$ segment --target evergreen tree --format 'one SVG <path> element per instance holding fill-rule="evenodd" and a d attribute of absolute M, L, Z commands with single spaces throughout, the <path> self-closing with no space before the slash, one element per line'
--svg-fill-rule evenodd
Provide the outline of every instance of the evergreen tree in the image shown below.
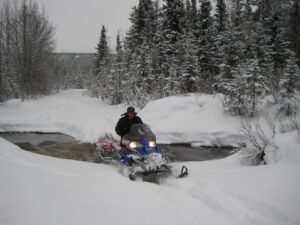
<path fill-rule="evenodd" d="M 245 39 L 245 47 L 246 51 L 245 52 L 246 56 L 244 57 L 249 58 L 253 58 L 253 53 L 254 53 L 251 49 L 253 45 L 253 41 L 251 37 L 252 35 L 253 37 L 253 33 L 256 33 L 257 29 L 255 26 L 256 21 L 254 19 L 254 15 L 253 15 L 251 2 L 250 0 L 246 0 L 246 1 L 244 4 L 244 10 L 242 10 L 241 15 L 242 24 L 241 25 L 241 32 L 242 32 Z"/>
<path fill-rule="evenodd" d="M 157 28 L 157 24 L 156 22 L 157 18 L 155 14 L 155 6 L 152 0 L 139 0 L 138 6 L 133 8 L 133 11 L 130 16 L 131 26 L 128 33 L 127 32 L 126 42 L 125 40 L 127 49 L 133 52 L 141 46 L 145 40 L 148 43 L 154 42 L 153 41 Z"/>
<path fill-rule="evenodd" d="M 242 4 L 241 0 L 234 0 L 233 12 L 233 16 L 232 20 L 235 27 L 239 27 L 243 22 L 242 17 Z"/>
<path fill-rule="evenodd" d="M 257 110 L 257 106 L 261 99 L 265 95 L 266 85 L 266 79 L 261 72 L 261 70 L 257 59 L 250 59 L 243 63 L 239 64 L 237 68 L 233 72 L 233 78 L 228 82 L 226 87 L 227 93 L 224 103 L 225 109 L 235 114 L 248 116 L 252 117 L 256 114 Z"/>
<path fill-rule="evenodd" d="M 121 41 L 120 38 L 120 34 L 118 33 L 116 40 L 116 54 L 113 66 L 112 77 L 113 75 L 113 83 L 111 86 L 111 91 L 112 101 L 111 99 L 112 104 L 119 104 L 123 102 L 123 96 L 126 92 L 123 92 L 124 88 L 123 84 L 125 84 L 125 83 L 122 78 L 124 77 L 125 68 L 124 59 L 124 54 Z"/>
<path fill-rule="evenodd" d="M 197 51 L 195 47 L 194 40 L 192 35 L 187 35 L 186 39 L 185 37 L 184 48 L 185 52 L 183 57 L 184 59 L 183 64 L 182 75 L 182 79 L 181 79 L 183 91 L 185 93 L 198 92 L 199 90 L 199 86 L 201 83 L 199 75 L 199 67 L 198 62 Z"/>
<path fill-rule="evenodd" d="M 196 28 L 197 29 L 198 14 L 197 10 L 198 12 L 197 7 L 197 0 L 191 0 L 191 7 L 189 15 L 190 15 L 190 20 L 189 18 L 190 23 L 190 27 L 193 32 Z"/>
<path fill-rule="evenodd" d="M 98 44 L 96 48 L 95 63 L 94 67 L 95 75 L 98 76 L 101 71 L 105 70 L 106 65 L 107 66 L 109 59 L 109 48 L 107 42 L 106 33 L 106 29 L 104 25 L 103 24 L 101 31 L 100 39 Z"/>
<path fill-rule="evenodd" d="M 253 14 L 252 9 L 251 0 L 246 0 L 245 5 L 245 9 L 243 13 L 242 12 L 242 16 L 243 20 L 247 23 L 250 22 L 253 18 Z"/>
<path fill-rule="evenodd" d="M 222 63 L 220 65 L 220 72 L 217 78 L 218 82 L 219 81 L 217 85 L 219 90 L 220 91 L 226 95 L 227 92 L 226 89 L 233 78 L 233 74 L 238 66 L 242 63 L 244 62 L 245 58 L 244 59 L 246 47 L 245 49 L 245 43 L 243 39 L 241 39 L 240 31 L 232 28 L 233 29 L 223 33 L 223 44 L 220 49 L 220 55 L 222 59 Z"/>
<path fill-rule="evenodd" d="M 202 92 L 208 93 L 212 93 L 212 86 L 215 81 L 215 77 L 218 71 L 214 61 L 215 61 L 215 53 L 213 47 L 213 40 L 214 42 L 213 35 L 214 37 L 213 28 L 213 19 L 211 15 L 211 11 L 212 9 L 211 5 L 210 0 L 202 0 L 200 7 L 200 14 L 198 23 L 200 31 L 200 35 L 198 39 L 198 52 L 197 54 L 199 58 L 199 69 L 201 78 L 200 79 L 201 82 L 199 87 Z"/>
<path fill-rule="evenodd" d="M 228 22 L 228 13 L 226 4 L 224 0 L 217 0 L 216 7 L 216 11 L 215 15 L 216 21 L 216 28 L 218 33 L 219 33 L 223 32 L 227 30 Z"/>
<path fill-rule="evenodd" d="M 284 69 L 286 64 L 286 60 L 288 55 L 287 49 L 288 51 L 288 43 L 286 42 L 284 37 L 285 31 L 282 25 L 279 12 L 273 12 L 271 19 L 272 29 L 271 31 L 270 42 L 272 49 L 272 57 L 274 64 L 273 75 L 271 79 L 272 82 L 271 82 L 270 86 L 271 92 L 274 97 L 276 103 L 278 101 L 279 85 L 280 80 Z"/>
<path fill-rule="evenodd" d="M 101 90 L 101 96 L 106 99 L 108 91 L 112 94 L 110 99 L 113 104 L 118 104 L 125 101 L 143 107 L 150 98 L 157 98 L 189 92 L 198 92 L 212 93 L 212 86 L 217 87 L 217 91 L 226 95 L 225 107 L 236 114 L 254 116 L 260 99 L 267 93 L 272 93 L 276 101 L 279 94 L 287 90 L 286 85 L 296 67 L 292 66 L 295 59 L 287 53 L 288 46 L 292 49 L 296 50 L 298 37 L 286 37 L 286 26 L 290 32 L 298 27 L 297 14 L 290 8 L 290 5 L 280 1 L 262 0 L 257 1 L 247 0 L 232 0 L 229 7 L 225 4 L 225 0 L 217 0 L 215 17 L 211 17 L 211 4 L 209 0 L 199 0 L 201 8 L 197 9 L 197 0 L 164 0 L 162 8 L 157 1 L 139 0 L 138 6 L 134 7 L 130 19 L 132 24 L 126 36 L 123 51 L 119 35 L 117 39 L 117 47 L 112 70 L 109 61 L 109 51 L 107 46 L 107 60 L 99 60 L 99 64 L 95 67 L 97 82 L 97 90 Z M 281 16 L 283 12 L 290 12 L 289 20 L 291 24 L 287 25 L 287 19 Z M 280 95 L 282 102 L 289 102 L 286 92 Z M 292 43 L 288 45 L 287 38 Z M 294 6 L 298 5 L 294 1 Z M 101 49 L 99 44 L 97 49 Z"/>
<path fill-rule="evenodd" d="M 291 52 L 289 52 L 289 56 L 287 60 L 287 64 L 282 77 L 279 84 L 280 86 L 280 91 L 281 103 L 286 112 L 286 115 L 291 115 L 295 112 L 296 102 L 300 100 L 295 98 L 295 94 L 296 86 L 299 81 L 300 75 L 300 71 L 296 61 L 295 53 Z"/>
<path fill-rule="evenodd" d="M 259 65 L 259 63 L 257 59 L 251 59 L 246 62 L 246 74 L 245 72 L 246 79 L 245 94 L 246 98 L 244 102 L 248 106 L 247 113 L 252 117 L 256 114 L 257 110 L 257 106 L 260 101 L 265 94 L 266 86 L 266 79 L 263 75 Z"/>
<path fill-rule="evenodd" d="M 185 32 L 189 32 L 191 29 L 191 5 L 190 0 L 186 0 L 185 7 L 185 17 L 184 22 Z"/>
<path fill-rule="evenodd" d="M 288 29 L 288 33 L 289 41 L 291 44 L 291 49 L 296 52 L 297 62 L 300 67 L 300 5 L 299 0 L 293 0 L 293 5 L 291 8 L 289 18 Z"/>
<path fill-rule="evenodd" d="M 151 86 L 151 97 L 154 98 L 160 98 L 164 96 L 163 91 L 164 84 L 165 80 L 164 79 L 165 75 L 163 73 L 162 65 L 163 65 L 165 61 L 163 44 L 164 45 L 162 33 L 163 28 L 162 27 L 163 23 L 162 22 L 162 8 L 160 7 L 159 0 L 156 0 L 154 4 L 154 15 L 155 32 L 153 42 L 149 47 L 150 49 L 149 53 L 151 56 L 151 61 L 149 58 L 148 62 L 149 61 L 148 65 L 152 65 L 150 70 L 151 72 L 151 76 L 150 76 L 152 81 Z"/>
<path fill-rule="evenodd" d="M 268 87 L 265 89 L 266 93 L 270 93 L 271 88 L 273 80 L 274 72 L 274 63 L 272 55 L 272 46 L 269 45 L 270 41 L 270 37 L 267 34 L 263 27 L 263 24 L 259 21 L 254 24 L 255 28 L 255 31 L 252 31 L 252 33 L 250 37 L 250 44 L 249 53 L 250 51 L 249 57 L 258 59 L 258 64 L 260 68 L 262 74 L 267 80 L 266 82 Z"/>
<path fill-rule="evenodd" d="M 182 79 L 182 65 L 184 54 L 183 46 L 184 22 L 185 16 L 184 5 L 182 0 L 165 0 L 165 4 L 163 6 L 163 28 L 162 39 L 164 50 L 164 55 L 165 59 L 163 66 L 163 71 L 165 79 L 165 83 L 164 92 L 167 95 L 174 95 L 183 92 L 183 89 L 179 81 Z"/>
<path fill-rule="evenodd" d="M 97 97 L 101 96 L 103 100 L 104 99 L 108 97 L 107 87 L 108 88 L 110 88 L 106 85 L 111 81 L 108 80 L 111 80 L 110 73 L 110 61 L 109 48 L 107 42 L 106 33 L 106 29 L 104 25 L 103 24 L 101 31 L 100 39 L 98 44 L 96 48 L 95 60 L 94 65 L 94 78 L 92 81 L 91 87 L 90 87 L 92 95 Z"/>
<path fill-rule="evenodd" d="M 185 13 L 184 24 L 183 24 L 185 29 L 185 33 L 194 32 L 197 28 L 197 21 L 198 17 L 197 6 L 197 0 L 186 0 L 185 7 Z"/>
<path fill-rule="evenodd" d="M 154 2 L 150 0 L 140 0 L 138 6 L 131 15 L 130 19 L 132 23 L 129 33 L 127 35 L 125 43 L 127 70 L 128 75 L 131 77 L 130 81 L 131 91 L 134 95 L 128 96 L 127 102 L 131 101 L 135 98 L 138 99 L 138 105 L 143 106 L 146 102 L 147 96 L 153 92 L 153 86 L 155 81 L 154 77 L 159 73 L 159 64 L 158 59 L 156 59 L 158 52 L 159 37 L 158 36 L 160 10 L 158 1 Z"/>
<path fill-rule="evenodd" d="M 273 9 L 272 8 L 271 0 L 260 0 L 259 2 L 259 6 L 258 10 L 260 19 L 264 25 L 264 28 L 267 30 L 269 30 L 271 26 L 270 21 L 270 17 L 271 19 Z"/>
<path fill-rule="evenodd" d="M 165 18 L 164 23 L 164 27 L 167 31 L 170 36 L 166 37 L 168 38 L 170 43 L 173 44 L 177 42 L 180 38 L 180 34 L 183 32 L 184 22 L 184 18 L 185 14 L 183 1 L 181 0 L 164 0 L 165 4 L 163 5 L 163 9 Z"/>
<path fill-rule="evenodd" d="M 229 42 L 228 29 L 229 22 L 227 8 L 224 0 L 217 0 L 216 7 L 216 11 L 214 17 L 214 21 L 213 28 L 214 32 L 213 45 L 212 44 L 214 55 L 214 67 L 217 68 L 217 75 L 218 73 L 216 80 L 217 81 L 213 86 L 217 91 L 221 91 L 223 94 L 225 91 L 226 87 L 224 87 L 225 83 L 227 83 L 230 75 L 228 73 L 229 66 L 224 63 L 225 59 L 225 55 L 226 45 L 228 46 Z"/>

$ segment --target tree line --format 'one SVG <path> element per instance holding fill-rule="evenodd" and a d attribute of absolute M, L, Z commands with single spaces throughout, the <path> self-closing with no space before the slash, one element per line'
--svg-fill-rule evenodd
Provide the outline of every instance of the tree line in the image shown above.
<path fill-rule="evenodd" d="M 23 0 L 20 2 L 14 1 L 13 5 L 9 0 L 0 3 L 0 102 L 12 98 L 18 98 L 25 99 L 32 98 L 50 93 L 52 89 L 51 83 L 52 81 L 52 74 L 53 53 L 55 45 L 54 40 L 54 27 L 50 24 L 44 11 L 40 9 L 37 3 L 30 1 Z"/>
<path fill-rule="evenodd" d="M 300 43 L 300 21 L 299 0 L 284 1 L 278 0 L 217 0 L 214 12 L 210 0 L 164 0 L 161 5 L 158 0 L 139 0 L 138 5 L 134 7 L 130 16 L 131 26 L 123 41 L 118 34 L 115 52 L 108 48 L 106 27 L 102 26 L 100 39 L 96 49 L 94 64 L 94 74 L 89 89 L 91 94 L 106 100 L 113 104 L 127 102 L 134 103 L 142 107 L 151 99 L 193 92 L 214 94 L 212 93 L 224 93 L 224 108 L 235 114 L 255 116 L 259 101 L 266 95 L 273 95 L 275 103 L 280 103 L 288 116 L 294 112 L 296 103 L 295 92 L 299 87 Z"/>

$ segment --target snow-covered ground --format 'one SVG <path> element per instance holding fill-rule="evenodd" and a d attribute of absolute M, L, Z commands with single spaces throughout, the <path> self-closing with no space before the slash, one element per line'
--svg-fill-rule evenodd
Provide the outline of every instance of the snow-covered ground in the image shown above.
<path fill-rule="evenodd" d="M 125 105 L 111 106 L 95 98 L 91 98 L 84 94 L 85 92 L 81 90 L 70 90 L 60 92 L 51 96 L 32 101 L 10 100 L 0 105 L 0 131 L 29 131 L 52 132 L 61 132 L 72 136 L 81 141 L 90 142 L 95 142 L 99 137 L 103 136 L 107 133 L 115 135 L 114 128 L 122 113 L 126 111 Z M 138 115 L 142 118 L 144 122 L 150 125 L 157 137 L 159 143 L 190 142 L 201 142 L 204 144 L 211 144 L 221 140 L 225 143 L 228 141 L 235 143 L 239 134 L 239 120 L 224 114 L 222 108 L 221 98 L 218 96 L 192 94 L 187 96 L 166 98 L 149 103 L 143 110 L 138 111 Z"/>
<path fill-rule="evenodd" d="M 238 154 L 225 159 L 203 162 L 185 162 L 191 174 L 185 179 L 168 179 L 160 185 L 138 181 L 132 182 L 114 166 L 59 159 L 39 155 L 24 151 L 0 137 L 0 225 L 53 225 L 62 224 L 66 225 L 97 224 L 113 225 L 126 224 L 163 224 L 184 224 L 241 225 L 245 224 L 296 225 L 300 224 L 300 163 L 299 133 L 294 131 L 283 134 L 277 134 L 275 141 L 278 147 L 276 162 L 266 166 L 240 166 Z M 32 101 L 11 100 L 0 105 L 0 131 L 33 131 L 62 132 L 73 136 L 79 140 L 92 142 L 106 133 L 113 133 L 115 125 L 120 115 L 127 108 L 123 105 L 110 106 L 96 99 L 88 97 L 81 90 L 71 90 L 58 93 L 51 96 Z M 223 114 L 221 99 L 217 96 L 188 95 L 179 97 L 171 97 L 152 102 L 139 112 L 142 119 L 152 127 L 160 142 L 196 141 L 202 143 L 208 143 L 228 141 L 240 142 L 239 135 L 239 119 Z"/>

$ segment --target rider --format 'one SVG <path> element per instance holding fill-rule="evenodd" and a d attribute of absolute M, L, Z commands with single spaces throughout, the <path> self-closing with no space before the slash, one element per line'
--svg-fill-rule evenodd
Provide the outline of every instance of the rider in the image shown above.
<path fill-rule="evenodd" d="M 122 116 L 123 116 L 118 122 L 115 128 L 116 133 L 120 136 L 121 136 L 121 138 L 129 132 L 132 125 L 140 123 L 143 123 L 140 117 L 138 117 L 134 107 L 131 106 L 127 108 L 127 112 L 121 115 Z"/>

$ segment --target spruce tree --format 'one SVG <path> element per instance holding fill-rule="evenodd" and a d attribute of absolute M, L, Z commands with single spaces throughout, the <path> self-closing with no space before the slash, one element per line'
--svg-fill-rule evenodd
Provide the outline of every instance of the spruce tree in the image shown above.
<path fill-rule="evenodd" d="M 190 0 L 186 0 L 185 7 L 185 15 L 184 22 L 185 32 L 189 32 L 191 29 L 191 5 Z"/>
<path fill-rule="evenodd" d="M 112 104 L 119 104 L 123 102 L 123 96 L 126 92 L 123 92 L 124 88 L 123 84 L 125 84 L 125 81 L 123 80 L 124 76 L 125 69 L 124 58 L 124 54 L 122 45 L 119 32 L 118 32 L 116 40 L 116 53 L 114 61 L 112 73 L 112 78 L 113 76 L 111 87 L 110 85 L 111 90 L 111 94 L 112 100 L 111 99 Z"/>
<path fill-rule="evenodd" d="M 252 33 L 249 38 L 250 42 L 249 53 L 249 58 L 254 58 L 258 60 L 258 64 L 260 68 L 262 74 L 266 79 L 267 86 L 265 92 L 268 93 L 272 93 L 271 90 L 273 80 L 274 72 L 274 61 L 272 55 L 272 46 L 269 45 L 270 41 L 270 38 L 265 30 L 261 21 L 257 21 L 254 25 L 255 30 Z"/>
<path fill-rule="evenodd" d="M 199 74 L 199 69 L 197 53 L 196 47 L 194 43 L 193 35 L 187 35 L 183 44 L 185 54 L 184 52 L 183 60 L 184 58 L 182 69 L 182 76 L 181 81 L 184 94 L 185 93 L 198 92 L 201 82 Z"/>
<path fill-rule="evenodd" d="M 197 0 L 191 0 L 190 18 L 190 27 L 193 32 L 196 28 L 197 29 L 198 14 L 197 5 Z"/>
<path fill-rule="evenodd" d="M 200 35 L 198 39 L 198 54 L 197 52 L 199 62 L 200 80 L 201 81 L 200 88 L 201 91 L 207 93 L 212 93 L 212 86 L 215 81 L 215 77 L 218 71 L 215 64 L 215 54 L 213 46 L 214 39 L 213 26 L 213 19 L 211 15 L 211 11 L 212 9 L 211 5 L 210 0 L 202 0 L 200 7 L 198 26 L 200 31 Z"/>
<path fill-rule="evenodd" d="M 218 33 L 220 33 L 226 31 L 226 29 L 229 23 L 228 22 L 228 13 L 226 4 L 224 0 L 217 0 L 216 7 L 216 11 L 215 15 L 216 21 L 216 28 Z"/>
<path fill-rule="evenodd" d="M 245 93 L 246 98 L 244 102 L 248 106 L 247 108 L 247 112 L 252 118 L 257 112 L 257 108 L 258 104 L 266 92 L 266 79 L 263 75 L 257 59 L 251 59 L 246 61 L 246 70 L 244 76 L 246 76 L 246 80 Z"/>
<path fill-rule="evenodd" d="M 109 47 L 108 47 L 106 35 L 106 29 L 104 25 L 103 24 L 101 31 L 100 39 L 98 44 L 96 48 L 96 51 L 94 65 L 94 80 L 92 81 L 91 88 L 92 95 L 99 97 L 100 95 L 104 100 L 108 95 L 106 88 L 107 90 L 107 83 L 109 83 L 110 63 Z"/>
<path fill-rule="evenodd" d="M 242 23 L 243 22 L 242 17 L 242 4 L 241 0 L 234 0 L 233 12 L 233 16 L 232 20 L 235 27 L 239 27 Z"/>
<path fill-rule="evenodd" d="M 166 59 L 163 66 L 163 70 L 166 84 L 164 88 L 164 92 L 167 95 L 172 95 L 177 94 L 183 92 L 183 88 L 180 84 L 180 79 L 182 79 L 182 65 L 184 53 L 183 49 L 183 45 L 184 23 L 185 14 L 184 5 L 182 0 L 164 0 L 165 4 L 163 6 L 163 34 L 162 41 L 165 49 L 164 52 L 164 56 Z"/>
<path fill-rule="evenodd" d="M 296 57 L 298 65 L 300 66 L 300 4 L 299 0 L 293 0 L 293 5 L 290 10 L 289 20 L 288 27 L 288 33 L 289 42 L 291 43 L 290 48 L 296 53 Z"/>
<path fill-rule="evenodd" d="M 197 23 L 198 17 L 197 19 L 198 14 L 197 9 L 197 0 L 186 0 L 185 5 L 185 14 L 184 23 L 185 33 L 194 32 L 197 28 Z"/>
<path fill-rule="evenodd" d="M 280 91 L 281 103 L 285 111 L 287 116 L 291 115 L 296 112 L 296 102 L 300 100 L 295 97 L 295 95 L 296 87 L 300 77 L 300 71 L 296 61 L 295 53 L 291 51 L 290 50 L 289 55 L 289 56 L 287 60 L 287 64 L 284 70 L 283 75 L 280 80 Z"/>
<path fill-rule="evenodd" d="M 217 82 L 213 85 L 216 90 L 221 92 L 224 93 L 224 86 L 223 88 L 224 82 L 227 83 L 228 76 L 228 66 L 224 63 L 225 59 L 225 52 L 226 46 L 224 46 L 229 44 L 228 35 L 228 29 L 229 21 L 228 16 L 227 7 L 224 0 L 217 0 L 216 7 L 216 11 L 214 17 L 214 21 L 213 28 L 214 32 L 213 45 L 212 45 L 214 53 L 214 64 L 216 69 L 217 67 L 217 73 L 218 75 L 216 80 Z M 227 74 L 227 77 L 225 77 L 225 74 Z"/>
<path fill-rule="evenodd" d="M 95 75 L 98 76 L 100 72 L 104 70 L 106 65 L 108 64 L 109 48 L 107 42 L 106 33 L 106 29 L 104 25 L 102 25 L 101 33 L 99 42 L 96 48 L 96 51 L 94 69 Z"/>
<path fill-rule="evenodd" d="M 127 35 L 125 43 L 126 58 L 127 68 L 128 68 L 127 73 L 131 77 L 130 81 L 131 91 L 134 95 L 128 96 L 127 102 L 131 101 L 135 98 L 138 99 L 138 103 L 141 107 L 146 102 L 147 96 L 153 92 L 153 86 L 155 81 L 154 77 L 159 73 L 159 63 L 156 58 L 159 40 L 158 34 L 159 24 L 159 8 L 158 1 L 154 2 L 150 0 L 140 0 L 138 6 L 136 7 L 131 15 L 130 20 L 132 24 L 130 30 Z"/>
<path fill-rule="evenodd" d="M 271 92 L 274 97 L 276 103 L 278 101 L 279 85 L 280 80 L 284 69 L 286 64 L 286 60 L 288 55 L 287 49 L 288 51 L 288 43 L 285 39 L 284 37 L 285 31 L 282 25 L 281 20 L 280 13 L 276 11 L 272 13 L 271 21 L 272 29 L 270 33 L 270 44 L 272 48 L 272 57 L 274 64 L 273 75 L 271 79 L 272 82 L 271 82 L 270 86 Z"/>
<path fill-rule="evenodd" d="M 253 117 L 256 113 L 258 104 L 265 95 L 266 91 L 266 79 L 263 75 L 257 59 L 249 59 L 244 62 L 240 64 L 234 69 L 233 73 L 233 78 L 227 84 L 226 88 L 227 92 L 224 104 L 225 109 L 231 112 L 236 115 L 236 114 L 240 115 Z"/>

